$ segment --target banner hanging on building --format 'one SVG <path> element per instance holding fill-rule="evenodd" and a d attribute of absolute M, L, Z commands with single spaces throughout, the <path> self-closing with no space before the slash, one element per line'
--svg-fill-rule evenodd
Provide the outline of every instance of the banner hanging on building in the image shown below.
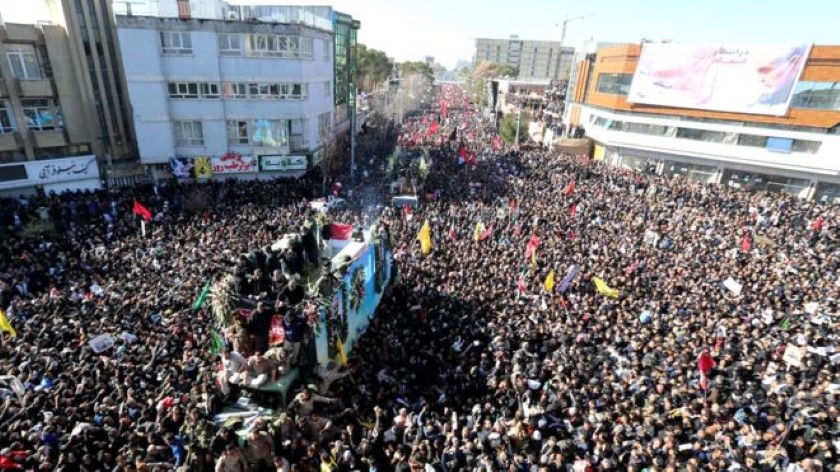
<path fill-rule="evenodd" d="M 692 45 L 647 43 L 643 46 L 627 99 L 630 102 L 673 107 L 780 116 L 786 113 L 796 83 L 800 77 L 810 51 L 810 45 Z"/>
<path fill-rule="evenodd" d="M 269 155 L 260 156 L 260 171 L 302 171 L 307 169 L 308 160 L 306 156 Z"/>
<path fill-rule="evenodd" d="M 211 160 L 212 162 L 212 170 L 213 174 L 225 174 L 248 173 L 252 173 L 257 171 L 257 164 L 256 159 L 252 156 L 244 156 L 238 153 L 231 152 L 221 156 L 213 156 Z"/>

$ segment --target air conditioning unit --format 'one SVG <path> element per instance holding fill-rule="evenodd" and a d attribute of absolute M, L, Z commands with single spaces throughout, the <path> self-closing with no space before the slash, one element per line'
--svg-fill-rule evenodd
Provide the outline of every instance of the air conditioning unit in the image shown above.
<path fill-rule="evenodd" d="M 227 12 L 227 20 L 238 20 L 240 19 L 239 14 L 237 11 L 234 11 L 232 10 Z"/>

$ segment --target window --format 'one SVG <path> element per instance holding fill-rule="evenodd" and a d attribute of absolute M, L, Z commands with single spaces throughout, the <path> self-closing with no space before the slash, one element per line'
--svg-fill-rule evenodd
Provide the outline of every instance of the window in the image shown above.
<path fill-rule="evenodd" d="M 288 121 L 284 120 L 255 120 L 254 125 L 253 142 L 255 146 L 274 147 L 286 146 L 288 143 Z"/>
<path fill-rule="evenodd" d="M 243 83 L 223 83 L 222 88 L 224 98 L 235 99 L 248 99 L 247 84 Z"/>
<path fill-rule="evenodd" d="M 193 54 L 191 37 L 189 32 L 171 31 L 161 31 L 160 33 L 162 53 L 174 55 Z"/>
<path fill-rule="evenodd" d="M 689 139 L 707 142 L 717 142 L 722 143 L 726 137 L 726 133 L 718 131 L 713 131 L 690 128 L 677 128 L 676 138 L 680 138 Z"/>
<path fill-rule="evenodd" d="M 668 130 L 668 127 L 660 125 L 656 125 L 639 123 L 627 122 L 624 128 L 624 131 L 643 134 L 662 136 L 665 136 Z"/>
<path fill-rule="evenodd" d="M 16 129 L 15 127 L 13 115 L 9 101 L 5 100 L 0 101 L 0 133 L 6 133 L 14 131 Z"/>
<path fill-rule="evenodd" d="M 199 99 L 199 84 L 195 83 L 169 83 L 168 86 L 169 97 L 179 99 Z"/>
<path fill-rule="evenodd" d="M 765 136 L 753 135 L 745 134 L 741 134 L 738 138 L 737 145 L 742 146 L 759 147 L 763 148 L 766 147 L 768 138 Z"/>
<path fill-rule="evenodd" d="M 36 56 L 34 47 L 30 45 L 9 44 L 6 46 L 7 52 L 7 58 L 14 77 L 26 80 L 36 80 L 42 78 L 40 67 Z"/>
<path fill-rule="evenodd" d="M 229 144 L 240 145 L 249 145 L 249 130 L 247 121 L 229 120 L 227 123 L 227 135 Z"/>
<path fill-rule="evenodd" d="M 259 83 L 248 84 L 248 90 L 249 98 L 252 99 L 275 100 L 281 98 L 277 84 Z"/>
<path fill-rule="evenodd" d="M 318 130 L 319 134 L 322 138 L 322 141 L 330 139 L 332 130 L 332 125 L 331 112 L 326 112 L 318 115 Z"/>
<path fill-rule="evenodd" d="M 292 120 L 290 123 L 290 146 L 292 150 L 301 150 L 306 149 L 305 136 L 305 120 Z"/>
<path fill-rule="evenodd" d="M 799 139 L 793 141 L 793 151 L 796 152 L 815 154 L 819 151 L 821 145 L 821 141 L 797 140 Z"/>
<path fill-rule="evenodd" d="M 332 91 L 332 85 L 331 81 L 325 81 L 324 83 L 323 94 L 325 97 L 329 97 L 331 95 Z"/>
<path fill-rule="evenodd" d="M 840 82 L 822 82 L 800 81 L 795 87 L 791 103 L 791 107 L 798 108 L 819 109 L 840 110 Z"/>
<path fill-rule="evenodd" d="M 62 127 L 62 121 L 60 113 L 56 110 L 52 100 L 44 99 L 26 99 L 21 101 L 23 114 L 26 121 L 27 128 L 32 130 L 39 131 L 58 129 Z"/>
<path fill-rule="evenodd" d="M 766 150 L 773 152 L 790 153 L 792 149 L 793 144 L 793 140 L 788 138 L 768 137 L 767 141 Z"/>
<path fill-rule="evenodd" d="M 331 44 L 329 40 L 324 40 L 323 42 L 324 46 L 323 51 L 323 60 L 325 61 L 329 61 L 331 56 Z"/>
<path fill-rule="evenodd" d="M 296 36 L 254 34 L 248 37 L 249 55 L 259 57 L 301 58 L 311 58 L 313 40 L 310 38 Z"/>
<path fill-rule="evenodd" d="M 242 51 L 242 45 L 241 36 L 237 34 L 219 34 L 218 40 L 219 46 L 219 51 L 221 55 L 241 55 Z"/>
<path fill-rule="evenodd" d="M 214 83 L 200 83 L 200 89 L 202 98 L 212 99 L 216 99 L 220 97 L 219 92 L 219 88 L 218 84 Z"/>
<path fill-rule="evenodd" d="M 182 146 L 204 145 L 202 124 L 201 121 L 175 121 L 174 125 L 176 145 Z"/>
<path fill-rule="evenodd" d="M 602 74 L 598 75 L 597 92 L 602 93 L 627 96 L 629 92 L 632 80 L 632 74 Z"/>

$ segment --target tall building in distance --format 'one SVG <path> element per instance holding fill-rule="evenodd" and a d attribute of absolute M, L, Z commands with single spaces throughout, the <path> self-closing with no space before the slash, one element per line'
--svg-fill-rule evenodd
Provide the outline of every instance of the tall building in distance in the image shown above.
<path fill-rule="evenodd" d="M 550 41 L 521 40 L 516 34 L 507 39 L 477 38 L 474 62 L 486 61 L 510 66 L 518 69 L 518 79 L 532 79 L 567 80 L 574 60 L 574 47 L 562 47 L 560 42 Z"/>

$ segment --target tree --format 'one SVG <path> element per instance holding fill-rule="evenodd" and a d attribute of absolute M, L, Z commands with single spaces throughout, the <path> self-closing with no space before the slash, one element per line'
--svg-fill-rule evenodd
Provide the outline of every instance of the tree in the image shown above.
<path fill-rule="evenodd" d="M 356 51 L 357 57 L 356 82 L 360 89 L 370 91 L 374 89 L 376 85 L 387 80 L 392 73 L 393 66 L 385 52 L 367 47 L 363 44 L 358 44 Z"/>
<path fill-rule="evenodd" d="M 500 64 L 481 60 L 470 70 L 466 70 L 462 69 L 460 73 L 466 83 L 466 88 L 473 96 L 473 101 L 486 107 L 487 101 L 486 89 L 488 80 L 507 76 L 514 77 L 518 75 L 518 70 L 510 65 Z"/>
<path fill-rule="evenodd" d="M 508 143 L 515 143 L 517 131 L 517 115 L 519 115 L 519 143 L 526 141 L 528 136 L 528 120 L 527 113 L 522 113 L 508 114 L 503 117 L 499 126 L 499 132 L 503 139 Z"/>
<path fill-rule="evenodd" d="M 434 72 L 429 64 L 423 61 L 408 61 L 406 62 L 398 63 L 396 67 L 402 77 L 414 75 L 421 75 L 430 78 L 434 77 Z"/>

